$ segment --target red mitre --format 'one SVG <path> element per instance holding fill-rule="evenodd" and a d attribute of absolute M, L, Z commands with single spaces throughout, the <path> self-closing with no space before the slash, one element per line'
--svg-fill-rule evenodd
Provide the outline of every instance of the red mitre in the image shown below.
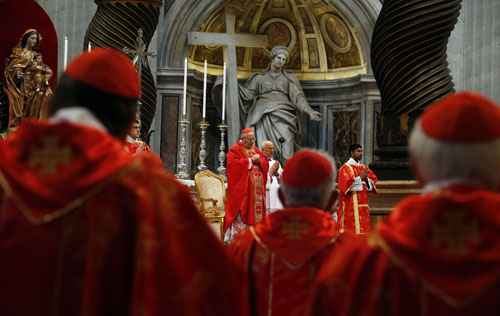
<path fill-rule="evenodd" d="M 123 53 L 115 49 L 109 48 L 95 48 L 90 52 L 86 52 L 74 59 L 66 69 L 65 74 L 73 79 L 84 83 L 99 90 L 118 96 L 130 98 L 139 98 L 141 93 L 140 83 L 137 71 L 128 57 Z"/>
<path fill-rule="evenodd" d="M 297 188 L 311 188 L 322 184 L 326 181 L 331 178 L 335 168 L 332 160 L 329 159 L 326 155 L 316 151 L 310 150 L 301 150 L 289 159 L 287 161 L 283 171 L 281 180 L 284 185 Z"/>
<path fill-rule="evenodd" d="M 422 115 L 420 121 L 420 125 L 423 132 L 426 136 L 442 142 L 453 143 L 488 143 L 500 139 L 500 107 L 490 100 L 478 94 L 467 92 L 452 94 L 428 108 Z"/>

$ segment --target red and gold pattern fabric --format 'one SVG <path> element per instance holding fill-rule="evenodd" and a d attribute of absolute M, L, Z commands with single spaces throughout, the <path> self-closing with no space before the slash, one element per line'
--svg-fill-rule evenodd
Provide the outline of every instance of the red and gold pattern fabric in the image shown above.
<path fill-rule="evenodd" d="M 338 176 L 338 188 L 340 192 L 338 215 L 340 232 L 350 231 L 359 234 L 365 234 L 370 231 L 371 225 L 368 201 L 368 184 L 363 180 L 361 191 L 357 191 L 351 190 L 356 177 L 358 177 L 363 170 L 367 170 L 369 178 L 373 187 L 372 191 L 376 192 L 375 185 L 377 179 L 376 175 L 364 165 L 360 164 L 354 165 L 346 163 L 339 169 Z"/>
<path fill-rule="evenodd" d="M 319 209 L 305 208 L 291 208 L 277 211 L 267 216 L 259 223 L 239 235 L 227 248 L 228 252 L 235 263 L 240 268 L 240 274 L 246 278 L 241 286 L 241 291 L 243 303 L 242 310 L 238 315 L 304 315 L 308 308 L 307 300 L 313 285 L 314 279 L 326 256 L 333 251 L 334 242 L 337 232 L 337 227 L 329 214 Z"/>
<path fill-rule="evenodd" d="M 500 291 L 500 209 L 500 195 L 478 187 L 466 186 L 455 186 L 421 196 L 408 198 L 397 206 L 386 222 L 382 222 L 366 241 L 349 234 L 339 237 L 335 256 L 319 274 L 317 291 L 314 296 L 313 315 L 372 315 L 377 316 L 406 315 L 410 316 L 425 315 L 498 315 Z"/>
<path fill-rule="evenodd" d="M 228 259 L 222 247 L 193 204 L 189 190 L 163 171 L 156 157 L 147 153 L 134 157 L 123 151 L 123 144 L 105 133 L 95 129 L 67 123 L 51 124 L 38 121 L 25 123 L 0 146 L 0 260 L 0 304 L 3 315 L 84 315 L 93 316 L 116 315 L 237 315 L 238 306 L 237 285 Z"/>
<path fill-rule="evenodd" d="M 135 155 L 144 152 L 151 152 L 151 149 L 149 145 L 142 141 L 139 140 L 131 142 L 129 141 L 128 140 L 125 144 L 125 150 L 129 153 L 133 155 Z"/>
<path fill-rule="evenodd" d="M 226 230 L 239 214 L 244 224 L 248 225 L 252 225 L 259 221 L 265 214 L 266 207 L 265 204 L 267 175 L 269 167 L 267 159 L 259 149 L 255 148 L 249 151 L 240 142 L 231 147 L 227 156 L 227 178 L 228 184 L 227 191 L 226 212 L 224 225 Z M 259 162 L 249 166 L 249 157 L 256 153 L 260 156 Z"/>

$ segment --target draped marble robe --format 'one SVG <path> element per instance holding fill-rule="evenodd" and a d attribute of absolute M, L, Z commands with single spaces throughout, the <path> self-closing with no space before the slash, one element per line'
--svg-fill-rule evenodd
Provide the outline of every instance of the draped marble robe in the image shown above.
<path fill-rule="evenodd" d="M 277 145 L 275 149 L 279 158 L 282 162 L 290 157 L 299 149 L 301 129 L 297 114 L 301 112 L 309 115 L 315 111 L 309 105 L 305 97 L 299 81 L 292 75 L 284 71 L 276 72 L 269 71 L 262 74 L 256 74 L 249 78 L 245 85 L 240 85 L 239 91 L 240 97 L 240 106 L 245 117 L 246 115 L 245 126 L 254 128 L 258 146 L 261 147 L 264 141 L 268 140 Z M 284 140 L 283 144 L 280 143 L 280 138 Z"/>

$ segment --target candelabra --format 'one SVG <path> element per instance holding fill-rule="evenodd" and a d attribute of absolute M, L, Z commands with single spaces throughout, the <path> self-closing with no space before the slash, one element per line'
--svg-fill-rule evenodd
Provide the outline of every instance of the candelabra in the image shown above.
<path fill-rule="evenodd" d="M 187 150 L 187 137 L 188 129 L 190 122 L 183 116 L 181 120 L 179 120 L 179 124 L 181 128 L 181 130 L 178 159 L 176 177 L 180 179 L 189 179 L 190 175 L 189 176 L 188 166 L 186 162 Z"/>
<path fill-rule="evenodd" d="M 224 164 L 225 164 L 226 155 L 225 150 L 225 136 L 228 125 L 225 124 L 225 121 L 222 121 L 220 125 L 218 125 L 218 128 L 220 132 L 220 143 L 218 159 L 219 161 L 219 166 L 217 169 L 218 173 L 225 178 L 226 178 L 226 169 Z"/>
<path fill-rule="evenodd" d="M 206 133 L 207 129 L 209 126 L 208 122 L 204 119 L 202 121 L 199 125 L 201 133 L 200 149 L 199 153 L 199 157 L 200 161 L 198 166 L 197 167 L 199 171 L 202 171 L 207 169 L 208 168 L 206 164 L 205 163 L 206 157 L 207 159 L 206 140 Z"/>

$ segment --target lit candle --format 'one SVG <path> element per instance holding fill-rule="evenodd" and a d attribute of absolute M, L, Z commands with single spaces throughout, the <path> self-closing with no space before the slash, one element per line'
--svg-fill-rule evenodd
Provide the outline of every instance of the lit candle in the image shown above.
<path fill-rule="evenodd" d="M 66 35 L 64 38 L 64 50 L 63 67 L 64 65 L 63 69 L 65 70 L 67 66 L 68 58 L 68 39 Z"/>
<path fill-rule="evenodd" d="M 205 119 L 206 117 L 206 99 L 207 81 L 207 60 L 205 60 L 204 63 L 204 72 L 203 91 L 203 103 L 202 114 L 202 118 Z"/>
<path fill-rule="evenodd" d="M 223 68 L 223 77 L 222 96 L 222 122 L 225 122 L 225 111 L 226 93 L 226 64 L 224 61 Z"/>
<path fill-rule="evenodd" d="M 186 116 L 187 106 L 187 75 L 188 65 L 187 58 L 186 56 L 184 63 L 184 77 L 183 96 L 183 112 L 182 112 L 184 117 Z"/>
<path fill-rule="evenodd" d="M 88 43 L 88 52 L 91 52 L 92 49 L 90 41 Z"/>

